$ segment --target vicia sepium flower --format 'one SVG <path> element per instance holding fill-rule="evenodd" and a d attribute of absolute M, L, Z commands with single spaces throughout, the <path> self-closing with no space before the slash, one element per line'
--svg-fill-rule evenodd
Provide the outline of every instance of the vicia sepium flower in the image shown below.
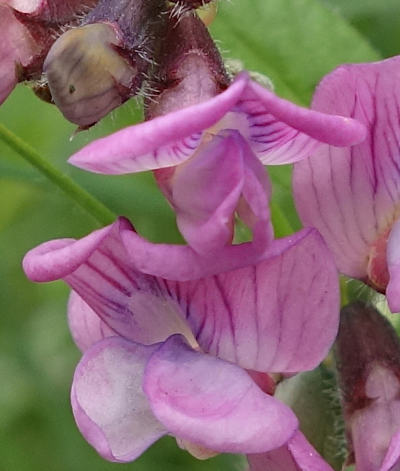
<path fill-rule="evenodd" d="M 297 208 L 304 224 L 316 227 L 322 234 L 334 254 L 339 270 L 346 275 L 360 279 L 386 295 L 391 311 L 400 311 L 400 228 L 399 221 L 400 189 L 400 126 L 398 116 L 399 89 L 397 80 L 400 73 L 400 56 L 380 62 L 342 66 L 327 76 L 318 87 L 313 104 L 314 109 L 322 112 L 337 113 L 355 118 L 366 125 L 368 132 L 366 140 L 357 146 L 340 149 L 329 146 L 322 147 L 308 160 L 295 165 L 294 178 L 294 188 Z"/>
<path fill-rule="evenodd" d="M 105 458 L 116 461 L 131 461 L 163 434 L 172 434 L 189 450 L 207 449 L 216 452 L 263 453 L 284 445 L 298 429 L 297 421 L 290 409 L 262 389 L 268 384 L 268 372 L 292 373 L 314 368 L 325 356 L 335 337 L 338 324 L 338 293 L 336 268 L 322 239 L 314 229 L 306 229 L 290 237 L 276 241 L 265 251 L 264 259 L 255 265 L 187 282 L 179 282 L 182 261 L 175 259 L 170 247 L 147 243 L 145 257 L 140 261 L 143 243 L 127 220 L 121 219 L 112 225 L 99 230 L 80 240 L 64 239 L 48 242 L 26 254 L 24 268 L 30 280 L 49 281 L 62 278 L 82 299 L 72 298 L 69 306 L 71 327 L 78 344 L 85 352 L 75 374 L 71 395 L 75 417 L 82 434 Z M 139 265 L 150 261 L 146 272 L 151 271 L 152 251 L 161 251 L 171 267 L 170 279 L 145 274 Z M 173 278 L 173 264 L 178 277 Z"/>
<path fill-rule="evenodd" d="M 253 238 L 272 239 L 266 196 L 269 192 L 269 184 L 261 164 L 282 164 L 301 160 L 322 143 L 328 142 L 333 145 L 351 145 L 363 139 L 365 134 L 364 126 L 351 119 L 308 110 L 280 98 L 249 79 L 246 73 L 241 74 L 230 85 L 224 70 L 220 56 L 205 27 L 195 14 L 188 13 L 171 25 L 161 56 L 158 82 L 153 79 L 152 85 L 158 91 L 147 104 L 147 121 L 124 129 L 110 136 L 93 142 L 81 150 L 69 160 L 74 165 L 97 173 L 120 174 L 155 169 L 157 181 L 176 212 L 179 229 L 189 244 L 199 253 L 215 252 L 232 242 L 235 210 L 253 232 Z"/>
<path fill-rule="evenodd" d="M 355 471 L 397 471 L 400 466 L 400 344 L 396 332 L 387 320 L 373 307 L 357 302 L 342 309 L 339 332 L 335 350 L 340 383 L 342 391 L 342 400 L 349 446 L 348 464 L 355 464 Z"/>
<path fill-rule="evenodd" d="M 71 29 L 59 38 L 52 47 L 44 64 L 44 70 L 54 102 L 67 119 L 77 124 L 82 128 L 86 128 L 96 123 L 109 112 L 137 93 L 153 61 L 157 59 L 156 44 L 162 35 L 162 27 L 165 22 L 165 0 L 100 0 L 96 6 L 81 22 L 79 28 Z"/>
<path fill-rule="evenodd" d="M 73 24 L 79 15 L 95 4 L 95 0 L 0 0 L 0 104 L 5 100 L 19 81 L 28 80 L 37 80 L 41 78 L 43 62 L 50 47 L 65 24 Z"/>

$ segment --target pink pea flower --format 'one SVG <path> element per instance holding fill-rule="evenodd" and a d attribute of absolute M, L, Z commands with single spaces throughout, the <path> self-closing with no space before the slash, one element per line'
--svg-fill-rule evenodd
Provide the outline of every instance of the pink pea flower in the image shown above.
<path fill-rule="evenodd" d="M 334 254 L 339 270 L 346 275 L 360 279 L 386 295 L 392 312 L 400 311 L 400 236 L 399 213 L 400 196 L 399 99 L 398 79 L 400 71 L 400 57 L 395 57 L 381 62 L 341 66 L 325 78 L 319 86 L 314 97 L 313 108 L 321 112 L 336 113 L 357 119 L 367 127 L 368 133 L 365 141 L 353 147 L 339 148 L 323 146 L 308 160 L 295 165 L 294 178 L 294 188 L 297 208 L 304 225 L 316 227 L 321 233 Z"/>
<path fill-rule="evenodd" d="M 198 279 L 182 282 L 182 260 L 174 256 L 175 247 L 144 242 L 126 219 L 119 219 L 116 223 L 94 232 L 81 240 L 65 239 L 47 242 L 27 254 L 23 262 L 28 278 L 37 281 L 49 281 L 62 278 L 74 290 L 69 305 L 69 321 L 74 338 L 84 353 L 75 373 L 71 395 L 74 414 L 82 434 L 105 459 L 122 462 L 133 460 L 163 434 L 176 436 L 181 445 L 197 456 L 205 457 L 217 452 L 264 453 L 284 446 L 298 428 L 297 420 L 289 408 L 268 393 L 271 381 L 267 373 L 278 372 L 292 373 L 314 368 L 326 355 L 336 335 L 338 324 L 338 292 L 336 267 L 319 234 L 313 229 L 305 229 L 294 235 L 274 242 L 266 249 L 263 259 L 258 264 L 207 276 L 208 266 L 194 268 L 193 274 L 201 275 Z M 168 279 L 159 276 L 161 264 L 152 267 L 151 261 L 161 252 L 170 272 Z"/>
<path fill-rule="evenodd" d="M 40 79 L 44 59 L 51 45 L 55 40 L 63 25 L 70 22 L 89 7 L 94 5 L 95 0 L 0 0 L 0 29 L 1 33 L 0 50 L 0 104 L 5 100 L 19 81 Z"/>
<path fill-rule="evenodd" d="M 400 465 L 400 344 L 396 332 L 387 320 L 373 307 L 357 302 L 342 309 L 339 332 L 335 350 L 342 393 L 342 398 L 349 448 L 348 464 L 355 464 L 355 471 L 397 471 Z"/>
<path fill-rule="evenodd" d="M 230 84 L 223 67 L 222 61 L 203 23 L 193 13 L 188 13 L 170 26 L 160 61 L 160 80 L 154 84 L 157 92 L 148 103 L 146 111 L 147 121 L 124 129 L 109 136 L 92 142 L 69 159 L 71 164 L 97 173 L 116 174 L 155 170 L 157 182 L 176 212 L 179 229 L 189 244 L 200 254 L 216 252 L 232 242 L 235 211 L 252 231 L 254 239 L 273 239 L 268 209 L 269 183 L 262 164 L 285 164 L 304 159 L 323 142 L 343 147 L 360 142 L 365 136 L 364 126 L 351 119 L 306 109 L 284 100 L 251 80 L 246 73 L 242 73 Z"/>

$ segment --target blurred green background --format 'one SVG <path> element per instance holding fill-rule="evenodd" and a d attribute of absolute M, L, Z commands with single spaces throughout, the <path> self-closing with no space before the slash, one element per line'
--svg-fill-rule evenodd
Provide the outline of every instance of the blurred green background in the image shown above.
<path fill-rule="evenodd" d="M 237 457 L 221 456 L 205 462 L 198 462 L 176 447 L 172 439 L 166 438 L 155 445 L 134 463 L 126 465 L 111 464 L 102 460 L 83 440 L 75 426 L 69 404 L 69 389 L 74 367 L 80 356 L 70 338 L 65 317 L 68 289 L 61 283 L 35 285 L 27 280 L 21 270 L 21 259 L 27 250 L 48 239 L 62 237 L 81 237 L 95 228 L 95 222 L 73 202 L 0 141 L 0 247 L 1 251 L 0 280 L 0 471 L 52 471 L 132 469 L 139 470 L 204 470 L 243 469 L 243 463 Z M 370 61 L 396 54 L 400 45 L 400 3 L 396 0 L 283 0 L 235 0 L 221 2 L 218 16 L 211 28 L 224 57 L 240 59 L 247 68 L 269 75 L 275 84 L 277 93 L 305 105 L 309 103 L 313 89 L 323 75 L 340 63 Z M 118 177 L 92 175 L 68 166 L 65 161 L 70 154 L 95 138 L 139 120 L 141 116 L 140 106 L 133 99 L 90 130 L 79 134 L 70 140 L 75 127 L 66 122 L 55 108 L 38 100 L 27 87 L 19 86 L 0 109 L 0 122 L 33 146 L 47 159 L 95 195 L 117 213 L 128 216 L 140 232 L 152 240 L 171 242 L 180 240 L 172 213 L 158 191 L 150 174 Z M 274 200 L 289 217 L 294 229 L 299 227 L 290 194 L 290 167 L 269 168 L 273 180 Z"/>

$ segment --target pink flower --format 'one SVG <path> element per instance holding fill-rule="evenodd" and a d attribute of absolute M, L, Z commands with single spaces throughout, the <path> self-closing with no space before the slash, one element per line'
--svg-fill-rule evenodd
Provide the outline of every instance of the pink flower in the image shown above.
<path fill-rule="evenodd" d="M 346 65 L 338 68 L 324 79 L 318 88 L 314 98 L 313 108 L 321 112 L 336 113 L 357 119 L 367 127 L 368 133 L 365 141 L 353 147 L 338 148 L 323 146 L 308 160 L 295 165 L 294 178 L 294 188 L 297 208 L 304 225 L 316 227 L 322 234 L 334 254 L 339 270 L 346 275 L 361 279 L 379 291 L 386 294 L 391 311 L 400 311 L 400 295 L 399 206 L 400 202 L 399 97 L 398 77 L 400 72 L 400 57 L 396 57 L 384 61 L 367 64 Z"/>
<path fill-rule="evenodd" d="M 99 173 L 118 174 L 148 170 L 157 170 L 156 176 L 162 189 L 176 211 L 178 225 L 187 242 L 199 253 L 215 251 L 232 241 L 234 215 L 236 211 L 253 232 L 254 237 L 272 238 L 272 229 L 269 219 L 267 198 L 269 194 L 269 185 L 261 164 L 282 164 L 294 162 L 305 158 L 324 142 L 340 146 L 354 144 L 364 138 L 364 127 L 351 119 L 304 109 L 278 97 L 268 90 L 251 81 L 246 73 L 242 73 L 224 92 L 182 109 L 172 111 L 143 123 L 124 129 L 110 136 L 91 143 L 70 158 L 70 163 L 85 169 Z"/>
<path fill-rule="evenodd" d="M 82 433 L 104 458 L 115 461 L 132 461 L 163 434 L 175 435 L 184 447 L 196 453 L 218 452 L 263 453 L 284 446 L 297 429 L 297 420 L 289 408 L 262 390 L 269 372 L 296 372 L 314 368 L 326 355 L 336 335 L 338 320 L 338 293 L 336 269 L 322 240 L 315 230 L 307 229 L 287 238 L 272 243 L 258 264 L 208 276 L 209 266 L 193 267 L 193 274 L 202 274 L 199 279 L 182 282 L 182 259 L 175 256 L 175 247 L 148 243 L 135 233 L 127 220 L 121 219 L 112 225 L 97 231 L 78 241 L 67 239 L 50 241 L 29 252 L 24 259 L 24 269 L 30 279 L 38 281 L 65 280 L 77 294 L 72 295 L 69 306 L 70 327 L 77 343 L 84 352 L 75 374 L 71 396 L 75 418 Z M 168 279 L 159 276 L 161 264 L 151 264 L 161 253 L 169 271 Z"/>
<path fill-rule="evenodd" d="M 400 459 L 400 344 L 396 332 L 387 320 L 373 307 L 357 302 L 347 306 L 342 310 L 339 332 L 335 350 L 340 381 L 347 436 L 349 440 L 349 453 L 348 464 L 355 464 L 355 471 L 393 471 L 399 469 Z"/>

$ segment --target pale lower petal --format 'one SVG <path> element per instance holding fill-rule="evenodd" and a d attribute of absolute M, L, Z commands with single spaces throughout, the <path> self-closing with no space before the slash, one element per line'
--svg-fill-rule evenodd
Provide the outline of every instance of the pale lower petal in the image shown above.
<path fill-rule="evenodd" d="M 320 112 L 335 113 L 357 119 L 367 127 L 368 133 L 365 141 L 355 146 L 342 149 L 324 145 L 309 159 L 295 165 L 294 176 L 294 188 L 297 208 L 304 224 L 315 226 L 322 234 L 328 245 L 334 253 L 339 269 L 347 275 L 360 278 L 366 278 L 369 259 L 373 244 L 389 229 L 398 215 L 397 209 L 400 198 L 400 179 L 399 152 L 400 133 L 399 116 L 400 93 L 398 85 L 400 58 L 396 57 L 381 62 L 342 66 L 327 76 L 318 87 L 312 107 Z"/>
<path fill-rule="evenodd" d="M 241 75 L 226 91 L 207 101 L 150 120 L 124 129 L 104 138 L 97 140 L 80 150 L 69 159 L 70 163 L 78 167 L 98 173 L 113 174 L 122 174 L 175 166 L 185 161 L 193 155 L 201 140 L 203 131 L 213 125 L 225 115 L 236 103 L 248 81 L 247 75 Z"/>
<path fill-rule="evenodd" d="M 272 397 L 262 392 L 245 371 L 235 365 L 190 349 L 181 336 L 173 336 L 151 356 L 145 371 L 144 390 L 149 400 L 153 412 L 160 422 L 177 437 L 216 451 L 240 453 L 266 451 L 280 446 L 292 436 L 297 427 L 297 421 L 290 409 Z"/>
<path fill-rule="evenodd" d="M 118 337 L 113 337 L 98 343 L 86 352 L 77 367 L 74 377 L 71 393 L 72 408 L 78 427 L 85 438 L 98 452 L 102 457 L 111 461 L 123 462 L 132 461 L 142 453 L 154 442 L 168 432 L 154 416 L 142 388 L 142 384 L 145 366 L 150 356 L 160 346 L 156 345 L 145 346 L 126 341 Z"/>
<path fill-rule="evenodd" d="M 81 297 L 76 292 L 72 291 L 71 292 L 68 303 L 68 307 L 67 311 L 69 327 L 74 340 L 79 349 L 83 352 L 95 343 L 108 337 L 117 335 L 117 333 L 101 320 L 101 319 Z"/>

